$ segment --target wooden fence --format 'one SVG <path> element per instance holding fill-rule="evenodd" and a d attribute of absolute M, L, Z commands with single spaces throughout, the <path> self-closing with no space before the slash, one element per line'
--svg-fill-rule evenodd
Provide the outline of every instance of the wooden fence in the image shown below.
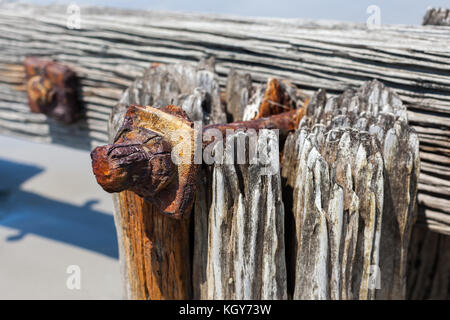
<path fill-rule="evenodd" d="M 152 63 L 196 62 L 203 58 L 215 57 L 218 82 L 223 89 L 230 69 L 249 73 L 254 81 L 263 82 L 269 77 L 288 79 L 309 94 L 321 88 L 333 95 L 341 94 L 348 87 L 357 88 L 365 81 L 377 79 L 396 92 L 406 107 L 410 125 L 417 131 L 420 142 L 421 171 L 419 181 L 420 224 L 433 231 L 443 234 L 450 234 L 450 54 L 447 47 L 450 42 L 449 26 L 419 26 L 383 25 L 370 28 L 362 24 L 325 21 L 312 21 L 288 19 L 248 18 L 201 14 L 189 14 L 82 7 L 80 14 L 80 29 L 67 29 L 69 15 L 65 6 L 40 6 L 2 2 L 0 8 L 0 133 L 24 137 L 35 141 L 55 143 L 88 150 L 108 141 L 107 123 L 112 109 L 125 89 Z M 75 124 L 67 126 L 53 122 L 41 114 L 30 114 L 24 84 L 25 79 L 23 61 L 26 56 L 45 56 L 70 65 L 77 73 L 81 81 L 80 91 L 84 108 L 84 118 Z M 445 242 L 445 236 L 437 235 L 444 237 L 435 247 Z"/>

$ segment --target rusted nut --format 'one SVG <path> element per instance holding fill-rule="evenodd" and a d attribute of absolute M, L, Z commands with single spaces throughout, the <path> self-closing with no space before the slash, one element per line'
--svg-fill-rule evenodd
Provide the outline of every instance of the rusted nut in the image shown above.
<path fill-rule="evenodd" d="M 80 105 L 77 95 L 78 80 L 75 73 L 69 67 L 50 60 L 34 57 L 27 57 L 24 62 L 27 81 L 27 90 L 29 105 L 32 112 L 41 113 L 45 114 L 58 121 L 67 124 L 72 123 L 79 119 L 80 109 Z"/>

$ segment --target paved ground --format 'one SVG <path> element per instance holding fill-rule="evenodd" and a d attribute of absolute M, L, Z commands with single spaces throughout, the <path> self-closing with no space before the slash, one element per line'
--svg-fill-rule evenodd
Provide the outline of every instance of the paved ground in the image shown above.
<path fill-rule="evenodd" d="M 121 299 L 121 290 L 115 230 L 112 214 L 112 203 L 109 195 L 101 190 L 91 172 L 89 153 L 58 146 L 32 143 L 21 140 L 0 136 L 0 299 Z M 72 265 L 80 266 L 80 289 L 69 289 L 67 283 L 76 285 L 77 272 L 68 274 L 67 269 Z"/>

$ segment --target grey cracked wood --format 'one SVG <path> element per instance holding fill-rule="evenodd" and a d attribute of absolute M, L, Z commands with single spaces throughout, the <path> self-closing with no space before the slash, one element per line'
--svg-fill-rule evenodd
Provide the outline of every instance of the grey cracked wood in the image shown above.
<path fill-rule="evenodd" d="M 236 299 L 240 300 L 257 299 L 287 299 L 287 281 L 284 238 L 284 208 L 281 192 L 281 179 L 277 163 L 279 150 L 277 136 L 269 131 L 260 131 L 257 137 L 258 150 L 266 147 L 268 154 L 274 155 L 276 161 L 268 163 L 259 160 L 252 164 L 248 146 L 246 150 L 247 155 L 243 164 L 232 164 L 226 160 L 228 146 L 250 138 L 249 133 L 239 132 L 227 138 L 226 145 L 218 150 L 217 144 L 214 151 L 223 153 L 223 163 L 216 163 L 212 169 L 211 196 L 208 221 L 208 235 L 196 238 L 196 243 L 207 240 L 206 290 L 200 299 Z"/>
<path fill-rule="evenodd" d="M 424 16 L 422 24 L 426 25 L 450 26 L 450 9 L 442 8 L 429 8 Z"/>
<path fill-rule="evenodd" d="M 413 229 L 409 251 L 408 259 L 407 288 L 407 299 L 450 299 L 450 293 L 449 289 L 450 283 L 450 236 L 437 233 L 417 224 Z"/>
<path fill-rule="evenodd" d="M 327 98 L 324 91 L 317 92 L 308 107 L 307 114 L 300 122 L 298 130 L 290 135 L 285 144 L 282 174 L 293 189 L 293 214 L 296 228 L 294 233 L 296 248 L 294 258 L 296 266 L 294 299 L 404 299 L 406 294 L 406 279 L 407 253 L 412 226 L 415 220 L 417 188 L 420 165 L 419 156 L 419 144 L 417 134 L 408 126 L 406 109 L 397 95 L 375 80 L 367 83 L 356 91 L 348 90 L 338 97 Z"/>
<path fill-rule="evenodd" d="M 268 173 L 267 164 L 244 165 L 229 165 L 224 163 L 210 168 L 205 167 L 201 170 L 192 221 L 193 225 L 192 261 L 187 261 L 184 267 L 191 271 L 189 266 L 192 265 L 192 297 L 198 299 L 287 299 L 284 235 L 284 208 L 281 195 L 281 180 L 278 167 Z M 201 121 L 205 124 L 221 122 L 225 122 L 225 114 L 220 99 L 215 75 L 212 71 L 214 62 L 210 60 L 197 65 L 185 64 L 154 66 L 146 70 L 143 76 L 136 79 L 126 91 L 111 114 L 109 131 L 112 143 L 120 127 L 129 104 L 151 104 L 158 108 L 172 103 L 181 105 L 193 121 Z M 115 220 L 117 226 L 121 261 L 126 291 L 128 298 L 151 298 L 151 293 L 146 296 L 140 293 L 146 285 L 138 274 L 146 272 L 148 256 L 144 255 L 141 260 L 136 261 L 135 256 L 140 257 L 140 247 L 129 245 L 136 238 L 144 237 L 132 227 L 126 217 L 135 215 L 139 211 L 129 198 L 126 204 L 121 195 L 114 194 L 115 210 Z M 269 136 L 270 132 L 259 136 L 259 145 L 266 143 L 278 161 L 279 150 L 277 136 Z M 237 137 L 227 140 L 227 144 L 243 137 L 241 132 Z M 152 239 L 152 246 L 159 247 L 158 239 Z M 162 248 L 162 252 L 170 252 L 171 248 Z"/>

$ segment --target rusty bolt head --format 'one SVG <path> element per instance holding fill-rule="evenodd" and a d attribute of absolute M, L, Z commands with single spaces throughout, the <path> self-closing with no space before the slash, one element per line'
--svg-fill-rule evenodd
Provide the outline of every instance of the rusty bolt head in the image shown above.
<path fill-rule="evenodd" d="M 197 176 L 197 167 L 193 160 L 193 141 L 194 137 L 192 123 L 182 109 L 176 106 L 169 106 L 159 109 L 148 107 L 131 105 L 124 119 L 123 125 L 113 144 L 95 148 L 91 154 L 93 171 L 99 184 L 108 192 L 132 191 L 154 204 L 161 212 L 175 218 L 180 218 L 190 212 L 194 200 L 195 184 Z M 191 157 L 189 163 L 175 165 L 171 158 L 172 148 L 177 145 L 188 146 L 187 150 L 179 150 Z M 180 144 L 179 138 L 170 133 L 181 129 L 187 139 Z"/>
<path fill-rule="evenodd" d="M 114 144 L 98 147 L 92 151 L 91 156 L 93 163 L 93 170 L 98 182 L 106 192 L 119 192 L 127 189 L 133 191 L 144 198 L 153 197 L 167 185 L 174 177 L 176 169 L 170 157 L 171 147 L 168 141 L 153 131 L 141 129 L 137 131 L 131 131 L 127 132 Z"/>
<path fill-rule="evenodd" d="M 32 112 L 43 113 L 60 122 L 68 124 L 74 122 L 79 118 L 80 106 L 77 95 L 77 79 L 75 73 L 68 67 L 50 60 L 33 57 L 29 57 L 24 62 L 27 79 L 27 89 L 29 105 Z"/>

